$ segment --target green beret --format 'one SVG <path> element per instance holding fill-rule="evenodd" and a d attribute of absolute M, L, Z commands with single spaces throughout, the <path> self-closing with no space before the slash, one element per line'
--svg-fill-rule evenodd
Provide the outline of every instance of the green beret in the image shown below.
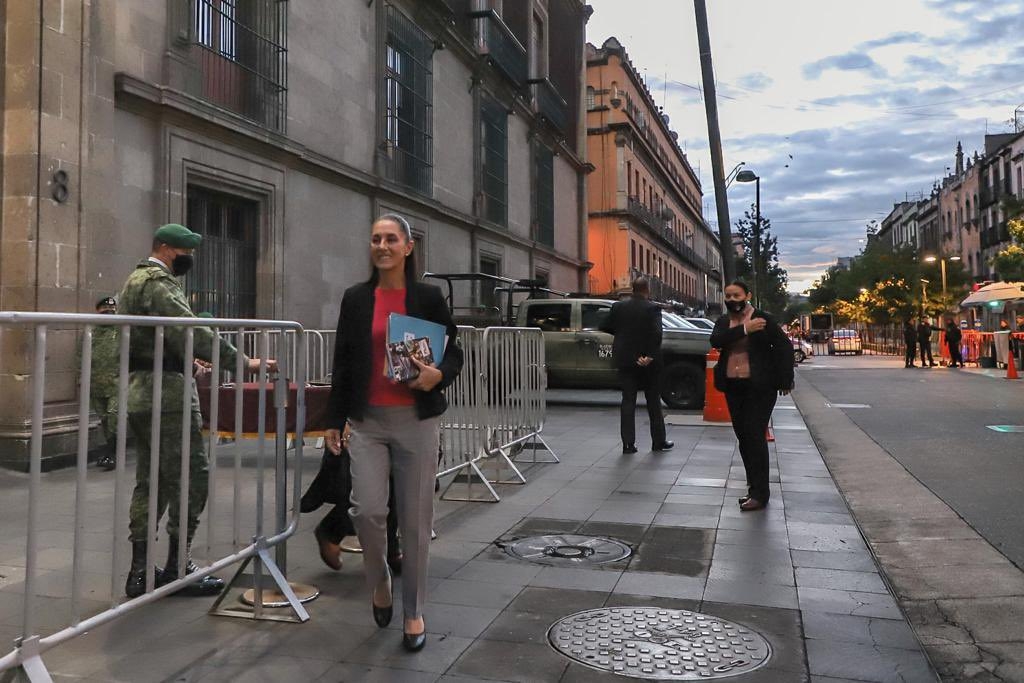
<path fill-rule="evenodd" d="M 204 312 L 200 312 L 195 316 L 198 318 L 214 318 L 213 314 L 207 311 L 202 311 Z"/>
<path fill-rule="evenodd" d="M 197 248 L 200 244 L 202 240 L 202 235 L 193 232 L 183 225 L 171 223 L 162 226 L 156 231 L 154 236 L 156 240 L 177 248 Z"/>

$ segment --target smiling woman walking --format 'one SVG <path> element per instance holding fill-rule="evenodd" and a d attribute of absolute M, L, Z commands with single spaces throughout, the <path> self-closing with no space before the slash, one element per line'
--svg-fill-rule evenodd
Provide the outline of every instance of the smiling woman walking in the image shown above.
<path fill-rule="evenodd" d="M 433 514 L 434 479 L 439 438 L 439 417 L 448 407 L 442 389 L 451 384 L 463 366 L 463 354 L 456 341 L 457 330 L 439 288 L 416 281 L 413 253 L 414 243 L 409 222 L 395 214 L 384 214 L 373 223 L 370 242 L 372 272 L 368 281 L 349 288 L 343 296 L 337 330 L 329 412 L 335 428 L 326 430 L 327 447 L 338 455 L 345 440 L 351 456 L 352 491 L 350 512 L 362 546 L 364 567 L 375 622 L 383 629 L 392 619 L 392 578 L 386 563 L 386 519 L 388 511 L 389 475 L 394 477 L 395 495 L 404 554 L 402 586 L 404 616 L 403 643 L 409 651 L 421 650 L 426 641 L 422 612 L 426 596 L 427 558 Z M 391 381 L 385 372 L 387 321 L 391 313 L 408 315 L 444 325 L 447 332 L 445 349 L 433 349 L 434 357 L 442 357 L 437 367 L 415 360 L 420 375 L 405 384 Z"/>
<path fill-rule="evenodd" d="M 743 281 L 735 281 L 725 288 L 725 303 L 728 313 L 717 320 L 710 340 L 711 346 L 721 350 L 721 356 L 714 370 L 715 389 L 724 392 L 746 473 L 748 495 L 739 499 L 741 511 L 761 510 L 769 502 L 769 451 L 767 443 L 767 429 L 778 395 L 786 395 L 792 390 L 794 381 L 792 344 L 774 318 L 750 305 L 750 290 Z"/>

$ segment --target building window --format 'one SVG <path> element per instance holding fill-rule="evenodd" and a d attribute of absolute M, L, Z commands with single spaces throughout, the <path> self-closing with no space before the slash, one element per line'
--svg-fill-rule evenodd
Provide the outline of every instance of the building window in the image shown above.
<path fill-rule="evenodd" d="M 631 247 L 630 258 L 630 266 L 634 269 L 637 265 L 637 246 L 636 241 L 631 239 L 630 242 Z"/>
<path fill-rule="evenodd" d="M 533 14 L 533 26 L 531 48 L 531 62 L 533 77 L 537 79 L 547 78 L 548 74 L 547 65 L 547 39 L 544 20 L 538 14 Z"/>
<path fill-rule="evenodd" d="M 479 298 L 480 305 L 489 308 L 494 308 L 498 306 L 498 298 L 494 290 L 494 283 L 484 280 L 479 283 L 480 287 Z M 479 273 L 486 275 L 500 276 L 501 272 L 501 262 L 500 258 L 493 256 L 481 256 L 479 260 Z"/>
<path fill-rule="evenodd" d="M 190 185 L 187 188 L 187 223 L 192 230 L 204 236 L 202 248 L 196 250 L 194 267 L 184 279 L 185 290 L 190 306 L 195 313 L 208 312 L 218 317 L 231 318 L 256 318 L 256 269 L 258 253 L 259 204 L 255 201 Z"/>
<path fill-rule="evenodd" d="M 496 102 L 485 99 L 481 106 L 481 137 L 483 214 L 487 220 L 502 226 L 507 224 L 508 165 L 507 140 L 507 111 Z"/>
<path fill-rule="evenodd" d="M 432 194 L 432 65 L 433 41 L 395 7 L 388 5 L 387 10 L 387 31 L 384 79 L 385 97 L 385 146 L 389 178 L 427 195 Z"/>
<path fill-rule="evenodd" d="M 592 86 L 588 86 L 586 90 L 586 108 L 589 110 L 595 108 L 595 90 Z"/>
<path fill-rule="evenodd" d="M 536 148 L 536 194 L 535 192 L 537 229 L 536 237 L 537 241 L 550 247 L 554 247 L 555 214 L 554 197 L 554 191 L 553 152 L 544 145 L 538 144 Z"/>
<path fill-rule="evenodd" d="M 287 63 L 287 24 L 288 2 L 277 0 L 190 0 L 194 11 L 191 30 L 193 63 L 201 78 L 195 80 L 204 99 L 277 132 L 284 132 L 286 127 Z"/>

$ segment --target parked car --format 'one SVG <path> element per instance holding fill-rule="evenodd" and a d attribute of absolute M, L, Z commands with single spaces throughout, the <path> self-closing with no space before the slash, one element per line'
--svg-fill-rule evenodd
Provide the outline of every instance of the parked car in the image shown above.
<path fill-rule="evenodd" d="M 794 361 L 797 363 L 802 363 L 809 357 L 814 355 L 813 347 L 810 343 L 803 339 L 798 337 L 791 337 L 794 353 Z"/>
<path fill-rule="evenodd" d="M 863 351 L 860 335 L 856 330 L 846 329 L 834 330 L 828 343 L 828 351 L 829 355 L 833 355 L 843 353 L 852 353 L 857 355 L 861 355 Z"/>
<path fill-rule="evenodd" d="M 709 330 L 707 331 L 712 331 L 714 327 L 715 322 L 706 318 L 698 317 L 687 317 L 686 320 L 699 328 L 703 328 Z"/>
<path fill-rule="evenodd" d="M 618 374 L 612 362 L 612 336 L 599 330 L 614 301 L 601 299 L 567 298 L 563 299 L 528 299 L 519 304 L 516 324 L 522 327 L 539 327 L 544 333 L 548 385 L 553 388 L 619 389 Z M 662 399 L 672 409 L 698 409 L 703 406 L 706 358 L 710 348 L 710 331 L 673 326 L 674 314 L 664 312 L 662 353 L 664 362 Z"/>
<path fill-rule="evenodd" d="M 705 330 L 703 327 L 696 324 L 690 319 L 668 311 L 663 311 L 662 316 L 663 325 L 666 329 L 670 328 L 710 332 L 710 329 Z"/>

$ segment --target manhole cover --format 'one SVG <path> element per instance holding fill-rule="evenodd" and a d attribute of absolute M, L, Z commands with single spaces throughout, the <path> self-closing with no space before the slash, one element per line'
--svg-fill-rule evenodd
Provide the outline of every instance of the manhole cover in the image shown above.
<path fill-rule="evenodd" d="M 557 651 L 579 663 L 597 669 L 635 678 L 658 680 L 703 680 L 744 674 L 763 666 L 771 656 L 770 644 L 761 635 L 741 625 L 701 613 L 652 607 L 619 607 L 583 611 L 566 617 L 550 626 L 547 639 Z"/>
<path fill-rule="evenodd" d="M 507 554 L 517 558 L 540 564 L 555 566 L 567 566 L 594 565 L 617 561 L 630 556 L 632 551 L 627 544 L 609 538 L 567 534 L 556 534 L 523 538 L 506 544 L 501 544 Z"/>

